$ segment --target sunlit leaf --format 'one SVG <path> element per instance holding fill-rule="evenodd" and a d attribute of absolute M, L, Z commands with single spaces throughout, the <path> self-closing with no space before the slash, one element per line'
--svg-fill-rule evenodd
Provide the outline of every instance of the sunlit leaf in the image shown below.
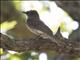
<path fill-rule="evenodd" d="M 21 60 L 18 54 L 10 54 L 10 55 L 7 60 Z"/>
<path fill-rule="evenodd" d="M 62 22 L 60 26 L 60 27 L 62 31 L 66 31 L 66 24 Z"/>
<path fill-rule="evenodd" d="M 14 5 L 16 9 L 20 11 L 20 5 L 21 1 L 20 0 L 14 1 L 16 0 L 13 0 Z"/>
<path fill-rule="evenodd" d="M 13 21 L 10 22 L 6 21 L 0 24 L 1 29 L 1 33 L 2 33 L 14 28 L 17 23 L 14 19 Z"/>
<path fill-rule="evenodd" d="M 3 50 L 4 49 L 0 48 L 0 55 L 3 54 Z"/>

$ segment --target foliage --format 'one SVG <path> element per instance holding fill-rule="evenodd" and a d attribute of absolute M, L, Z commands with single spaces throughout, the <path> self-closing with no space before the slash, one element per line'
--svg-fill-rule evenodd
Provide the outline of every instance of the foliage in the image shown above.
<path fill-rule="evenodd" d="M 73 30 L 74 24 L 73 25 L 74 20 L 69 15 L 67 12 L 57 6 L 58 7 L 54 8 L 56 5 L 54 7 L 54 2 L 50 2 L 42 1 L 41 2 L 37 1 L 36 2 L 32 1 L 28 2 L 30 1 L 23 1 L 17 0 L 19 1 L 1 1 L 1 17 L 0 15 L 1 20 L 0 24 L 1 28 L 1 37 L 0 41 L 1 41 L 0 55 L 3 55 L 0 57 L 4 57 L 3 56 L 8 60 L 30 60 L 30 59 L 34 60 L 38 60 L 39 58 L 40 53 L 45 52 L 46 52 L 49 58 L 50 59 L 54 59 L 55 55 L 58 59 L 63 54 L 64 56 L 63 57 L 67 55 L 65 54 L 69 54 L 69 56 L 74 57 L 75 55 L 77 56 L 76 60 L 80 60 L 79 52 L 80 52 L 79 50 L 75 50 L 75 47 L 80 48 L 79 45 L 80 45 L 78 41 L 79 40 L 80 42 L 80 38 L 77 36 L 80 36 L 80 32 L 80 27 L 78 25 L 74 25 L 78 27 L 79 27 L 75 33 L 76 34 L 72 33 L 73 31 L 74 32 Z M 54 38 L 59 42 L 60 46 L 58 46 L 54 43 L 53 43 L 48 39 L 44 39 L 40 37 L 38 39 L 35 37 L 38 37 L 34 34 L 26 27 L 25 22 L 25 20 L 29 17 L 27 17 L 21 12 L 30 10 L 31 9 L 37 10 L 39 14 L 41 19 L 43 19 L 45 23 L 52 31 L 55 37 Z M 9 53 L 5 54 L 5 52 L 3 52 L 3 49 L 7 50 L 8 49 L 20 52 L 20 53 L 13 54 Z M 61 30 L 61 32 L 68 32 L 69 38 L 67 39 L 65 39 L 63 35 L 59 34 Z M 32 56 L 31 53 L 33 52 L 29 50 L 35 50 L 39 51 L 37 53 L 39 54 Z M 57 34 L 59 27 L 60 29 L 59 33 Z M 70 36 L 71 33 L 73 34 L 71 35 Z M 59 56 L 59 57 L 56 56 L 60 55 Z M 27 49 L 27 53 L 26 51 Z M 7 59 L 6 57 L 7 55 Z M 40 5 L 37 5 L 38 4 Z M 12 37 L 14 38 L 11 38 Z"/>

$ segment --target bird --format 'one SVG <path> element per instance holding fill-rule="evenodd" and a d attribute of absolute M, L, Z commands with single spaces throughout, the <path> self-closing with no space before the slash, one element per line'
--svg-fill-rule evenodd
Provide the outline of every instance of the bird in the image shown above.
<path fill-rule="evenodd" d="M 57 44 L 57 41 L 54 39 L 53 34 L 49 27 L 46 25 L 45 24 L 40 18 L 38 12 L 35 10 L 29 10 L 31 11 L 24 12 L 22 12 L 28 16 L 28 17 L 26 21 L 26 24 L 27 26 L 30 30 L 31 31 L 38 36 L 40 36 L 44 38 L 44 39 L 48 38 L 53 42 Z"/>

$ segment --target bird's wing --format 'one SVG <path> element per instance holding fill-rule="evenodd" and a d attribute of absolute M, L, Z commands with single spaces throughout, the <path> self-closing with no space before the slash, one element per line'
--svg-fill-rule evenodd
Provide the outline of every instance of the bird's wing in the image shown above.
<path fill-rule="evenodd" d="M 27 20 L 27 23 L 30 28 L 34 30 L 38 30 L 36 31 L 39 32 L 39 33 L 44 35 L 45 34 L 46 34 L 52 37 L 53 35 L 52 31 L 50 30 L 48 26 L 46 26 L 43 22 L 39 20 L 34 20 L 32 19 L 30 20 L 31 19 Z"/>

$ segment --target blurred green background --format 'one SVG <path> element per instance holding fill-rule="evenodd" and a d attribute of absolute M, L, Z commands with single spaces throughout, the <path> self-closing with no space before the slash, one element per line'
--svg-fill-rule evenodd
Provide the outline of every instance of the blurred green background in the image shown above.
<path fill-rule="evenodd" d="M 56 50 L 48 51 L 47 52 L 43 49 L 45 48 L 41 48 L 44 50 L 41 52 L 39 52 L 33 49 L 33 50 L 26 45 L 26 48 L 23 42 L 23 45 L 22 43 L 22 39 L 23 41 L 28 40 L 32 38 L 34 39 L 37 36 L 34 34 L 26 27 L 25 22 L 25 20 L 28 18 L 21 12 L 26 11 L 27 11 L 31 9 L 36 10 L 39 12 L 39 13 L 41 17 L 44 13 L 45 19 L 46 17 L 45 15 L 47 14 L 49 16 L 47 13 L 51 13 L 50 8 L 50 7 L 53 8 L 50 6 L 54 6 L 49 4 L 53 4 L 51 0 L 50 2 L 48 1 L 26 1 L 16 0 L 18 1 L 12 0 L 14 1 L 0 1 L 1 5 L 0 8 L 1 6 L 0 12 L 1 16 L 0 14 L 0 19 L 1 23 L 0 21 L 1 32 L 0 37 L 1 35 L 1 41 L 0 39 L 1 43 L 0 54 L 1 60 L 40 60 L 39 56 L 40 56 L 41 53 L 47 53 L 45 54 L 49 57 L 48 58 L 47 60 L 80 60 L 80 51 L 78 51 L 78 54 L 76 53 L 72 55 L 70 55 L 67 53 L 62 53 L 61 51 L 61 53 L 54 51 Z M 73 46 L 74 49 L 75 47 L 79 49 L 77 50 L 80 50 L 80 26 L 78 28 L 75 32 L 75 29 L 73 32 L 72 28 L 72 24 L 70 28 L 68 26 L 68 28 L 66 27 L 67 23 L 63 21 L 66 19 L 65 16 L 68 16 L 68 13 L 66 12 L 67 10 L 65 8 L 64 11 L 65 9 L 64 14 L 61 18 L 63 18 L 61 19 L 60 23 L 59 20 L 56 24 L 58 25 L 54 25 L 55 27 L 56 28 L 52 28 L 52 30 L 54 33 L 57 32 L 57 31 L 60 26 L 61 31 L 67 31 L 69 34 L 69 40 L 65 40 L 64 38 L 65 42 L 68 41 L 69 41 L 70 44 L 74 44 L 70 46 Z M 12 51 L 11 53 L 7 51 L 9 50 L 18 51 L 18 52 L 14 54 Z M 71 15 L 71 21 L 75 21 L 73 20 L 75 17 Z M 78 24 L 79 26 L 80 24 L 80 20 L 79 22 L 78 20 L 78 17 L 77 15 L 76 21 L 78 21 Z M 21 41 L 18 43 L 17 44 L 16 46 L 15 41 Z M 60 3 L 56 1 L 56 3 L 60 5 Z M 77 4 L 73 2 L 75 6 L 78 7 L 75 4 Z M 30 43 L 32 42 L 27 42 L 29 46 L 29 43 L 32 44 Z M 56 16 L 58 17 L 56 18 L 60 18 L 58 15 Z M 80 8 L 80 4 L 79 2 L 79 6 Z M 44 57 L 46 56 L 42 57 L 42 58 L 46 58 Z M 32 55 L 30 54 L 35 53 Z M 56 14 L 57 14 L 58 14 L 57 11 Z M 34 45 L 33 48 L 35 48 Z M 70 9 L 69 11 L 71 12 Z M 5 42 L 5 47 L 4 45 Z M 55 20 L 54 18 L 53 20 Z M 69 24 L 71 24 L 70 22 Z M 39 40 L 38 42 L 40 42 Z M 37 47 L 36 49 L 38 49 Z M 6 50 L 7 52 L 5 52 Z M 76 10 L 75 11 L 76 13 Z M 20 46 L 17 46 L 18 45 Z M 19 52 L 20 51 L 22 52 Z"/>

